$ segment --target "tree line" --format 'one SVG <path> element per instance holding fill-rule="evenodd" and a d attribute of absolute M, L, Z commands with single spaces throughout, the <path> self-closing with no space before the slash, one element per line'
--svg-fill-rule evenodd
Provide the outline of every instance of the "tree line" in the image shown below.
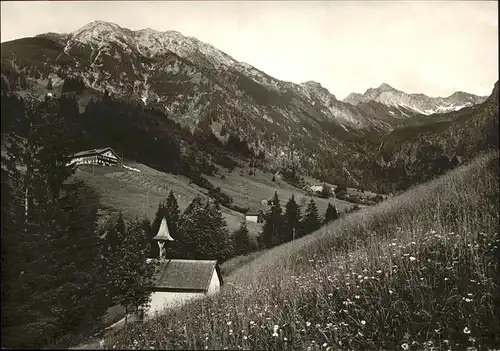
<path fill-rule="evenodd" d="M 285 213 L 281 208 L 277 192 L 275 192 L 270 208 L 264 216 L 265 222 L 260 235 L 258 238 L 259 246 L 263 248 L 269 248 L 300 238 L 317 230 L 322 226 L 339 218 L 339 213 L 334 205 L 329 202 L 326 210 L 324 220 L 320 219 L 318 208 L 313 198 L 311 198 L 308 204 L 302 216 L 300 208 L 295 199 L 293 194 L 285 206 Z"/>

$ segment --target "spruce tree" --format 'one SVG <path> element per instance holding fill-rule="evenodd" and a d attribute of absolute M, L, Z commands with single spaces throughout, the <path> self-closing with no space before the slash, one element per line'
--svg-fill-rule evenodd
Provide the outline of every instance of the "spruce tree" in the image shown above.
<path fill-rule="evenodd" d="M 216 253 L 215 257 L 220 263 L 228 259 L 232 256 L 234 252 L 233 248 L 233 244 L 229 236 L 229 233 L 227 229 L 227 224 L 222 212 L 219 202 L 215 201 L 213 204 L 210 200 L 207 203 L 207 210 L 209 214 L 211 231 L 213 240 L 216 245 Z"/>
<path fill-rule="evenodd" d="M 276 191 L 269 211 L 265 217 L 265 221 L 261 235 L 261 241 L 263 245 L 267 248 L 272 247 L 279 243 L 280 232 L 283 228 L 283 221 L 282 210 L 280 205 L 278 195 Z"/>
<path fill-rule="evenodd" d="M 111 292 L 113 300 L 128 310 L 129 305 L 138 308 L 148 304 L 152 287 L 152 281 L 155 271 L 155 266 L 146 262 L 148 249 L 148 241 L 144 234 L 143 225 L 137 218 L 128 225 L 124 221 L 121 212 L 115 224 L 114 232 L 117 240 L 117 245 L 112 245 L 113 249 L 109 251 L 106 259 L 107 273 L 107 277 L 110 282 L 112 287 Z"/>
<path fill-rule="evenodd" d="M 297 237 L 297 230 L 300 219 L 300 209 L 297 203 L 295 201 L 293 194 L 287 203 L 285 207 L 285 214 L 284 218 L 285 222 L 285 227 L 283 231 L 282 240 L 280 241 L 285 242 L 293 240 Z"/>
<path fill-rule="evenodd" d="M 324 224 L 328 223 L 335 220 L 339 217 L 336 207 L 329 202 L 325 214 Z"/>
<path fill-rule="evenodd" d="M 184 258 L 195 258 L 198 254 L 198 245 L 199 240 L 203 240 L 204 236 L 201 228 L 203 220 L 206 216 L 202 200 L 200 196 L 196 196 L 190 203 L 180 217 L 178 231 L 182 233 L 183 237 L 183 252 Z"/>
<path fill-rule="evenodd" d="M 100 318 L 104 312 L 101 293 L 103 288 L 100 271 L 102 267 L 95 229 L 96 211 L 95 204 L 89 203 L 81 196 L 85 192 L 81 185 L 68 181 L 74 169 L 67 166 L 72 139 L 65 121 L 57 113 L 57 100 L 38 103 L 33 99 L 26 101 L 23 109 L 13 118 L 10 133 L 6 138 L 6 154 L 1 164 L 7 178 L 2 187 L 10 201 L 1 212 L 10 218 L 2 229 L 2 249 L 6 254 L 2 259 L 2 268 L 7 274 L 2 280 L 2 303 L 3 307 L 2 342 L 10 347 L 42 347 L 68 333 L 78 330 Z"/>
<path fill-rule="evenodd" d="M 251 244 L 248 229 L 246 223 L 246 221 L 242 221 L 239 228 L 234 232 L 232 236 L 234 252 L 235 255 L 245 255 L 249 253 L 251 249 Z"/>
<path fill-rule="evenodd" d="M 181 214 L 176 197 L 171 189 L 165 203 L 165 216 L 170 234 L 174 240 L 173 242 L 169 243 L 169 247 L 167 249 L 167 253 L 169 257 L 176 258 L 183 258 L 184 254 L 182 233 L 179 232 L 178 228 Z"/>
<path fill-rule="evenodd" d="M 315 201 L 311 198 L 305 211 L 303 219 L 301 223 L 301 236 L 309 234 L 319 229 L 321 224 L 317 207 Z"/>

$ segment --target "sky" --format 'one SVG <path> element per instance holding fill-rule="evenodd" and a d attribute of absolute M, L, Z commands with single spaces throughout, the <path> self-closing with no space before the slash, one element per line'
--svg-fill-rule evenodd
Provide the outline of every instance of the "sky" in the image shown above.
<path fill-rule="evenodd" d="M 278 79 L 298 83 L 312 80 L 320 83 L 341 100 L 351 92 L 364 93 L 369 87 L 377 87 L 383 82 L 409 93 L 423 93 L 430 96 L 448 96 L 457 90 L 482 95 L 489 95 L 498 77 L 498 1 L 450 1 L 204 1 L 107 1 L 1 1 L 1 42 L 48 32 L 69 33 L 94 20 L 108 21 L 133 30 L 150 28 L 162 31 L 175 30 L 213 45 L 239 61 L 246 62 Z"/>

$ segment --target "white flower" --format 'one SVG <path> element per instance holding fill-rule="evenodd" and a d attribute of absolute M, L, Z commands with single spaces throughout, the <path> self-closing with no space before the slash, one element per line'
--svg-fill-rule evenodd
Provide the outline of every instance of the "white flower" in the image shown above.
<path fill-rule="evenodd" d="M 279 325 L 274 325 L 273 328 L 273 332 L 275 332 L 279 329 Z"/>
<path fill-rule="evenodd" d="M 243 340 L 247 340 L 249 338 L 246 336 L 247 335 L 243 336 Z"/>
<path fill-rule="evenodd" d="M 383 273 L 382 272 L 382 270 L 377 270 L 376 272 L 379 274 Z"/>
<path fill-rule="evenodd" d="M 364 325 L 366 324 L 366 321 L 365 320 L 361 320 L 361 324 Z"/>
<path fill-rule="evenodd" d="M 471 331 L 470 330 L 468 327 L 466 327 L 463 329 L 463 333 L 466 334 L 470 334 Z"/>
<path fill-rule="evenodd" d="M 410 255 L 410 259 L 409 257 L 410 261 L 414 261 L 417 259 L 415 257 L 411 256 Z"/>
<path fill-rule="evenodd" d="M 312 324 L 308 321 L 306 323 L 307 328 L 308 327 Z"/>
<path fill-rule="evenodd" d="M 327 343 L 325 343 L 321 346 L 326 347 L 327 347 Z"/>
<path fill-rule="evenodd" d="M 409 345 L 407 343 L 403 343 L 401 346 L 403 350 L 408 350 L 409 349 Z"/>
<path fill-rule="evenodd" d="M 354 297 L 355 299 L 359 299 L 361 297 L 359 295 L 355 295 Z"/>
<path fill-rule="evenodd" d="M 230 321 L 226 323 L 228 324 L 227 325 L 229 326 L 233 323 Z"/>

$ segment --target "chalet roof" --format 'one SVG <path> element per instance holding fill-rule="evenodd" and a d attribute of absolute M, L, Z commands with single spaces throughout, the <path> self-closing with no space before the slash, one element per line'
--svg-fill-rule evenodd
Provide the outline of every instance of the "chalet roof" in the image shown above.
<path fill-rule="evenodd" d="M 250 211 L 252 212 L 248 212 L 244 215 L 247 216 L 258 216 L 262 214 L 262 212 L 260 211 Z"/>
<path fill-rule="evenodd" d="M 156 236 L 152 238 L 154 239 L 152 240 L 159 240 L 174 241 L 169 232 L 168 226 L 165 218 L 163 218 L 161 222 L 160 227 Z"/>
<path fill-rule="evenodd" d="M 169 291 L 195 291 L 206 292 L 208 289 L 215 269 L 222 285 L 222 278 L 217 266 L 217 260 L 195 260 L 171 259 L 169 260 L 156 261 L 158 265 L 158 271 L 153 282 L 154 288 Z"/>
<path fill-rule="evenodd" d="M 88 156 L 101 154 L 105 152 L 110 150 L 111 151 L 118 157 L 118 156 L 111 147 L 105 147 L 107 148 L 94 149 L 82 151 L 76 153 L 72 155 L 73 158 L 78 157 Z"/>

